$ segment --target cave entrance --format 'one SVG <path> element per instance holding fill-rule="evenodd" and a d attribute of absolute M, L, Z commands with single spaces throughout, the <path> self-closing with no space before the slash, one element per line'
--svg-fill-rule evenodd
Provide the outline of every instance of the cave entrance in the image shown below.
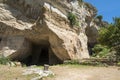
<path fill-rule="evenodd" d="M 88 47 L 89 54 L 91 57 L 94 53 L 92 49 L 92 47 L 93 49 L 96 43 L 88 43 L 90 42 L 87 43 Z"/>
<path fill-rule="evenodd" d="M 32 43 L 31 47 L 31 51 L 32 50 L 30 55 L 28 57 L 21 61 L 22 62 L 28 66 L 33 65 L 42 65 L 47 64 L 52 65 L 53 64 L 57 64 L 61 63 L 60 59 L 55 55 L 50 47 L 50 45 L 47 41 L 45 44 L 38 44 Z"/>
<path fill-rule="evenodd" d="M 2 39 L 0 36 L 0 41 L 1 43 Z"/>
<path fill-rule="evenodd" d="M 32 54 L 30 55 L 31 57 L 31 62 L 30 60 L 31 65 L 36 65 L 49 64 L 49 45 L 40 45 L 32 44 Z"/>

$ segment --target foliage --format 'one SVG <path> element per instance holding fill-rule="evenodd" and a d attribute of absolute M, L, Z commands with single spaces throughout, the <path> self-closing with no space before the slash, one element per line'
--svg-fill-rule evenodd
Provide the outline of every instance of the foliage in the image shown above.
<path fill-rule="evenodd" d="M 94 52 L 92 56 L 92 57 L 103 58 L 108 59 L 110 61 L 116 61 L 116 58 L 115 51 L 110 51 L 112 50 L 108 47 L 100 44 L 98 44 L 93 47 L 95 48 L 92 48 L 93 52 Z"/>
<path fill-rule="evenodd" d="M 112 51 L 116 51 L 115 56 L 116 54 L 116 60 L 119 61 L 120 61 L 120 18 L 114 18 L 114 23 L 109 25 L 108 27 L 102 28 L 99 32 L 99 36 L 98 40 L 100 43 L 101 44 L 108 46 Z"/>
<path fill-rule="evenodd" d="M 112 51 L 110 52 L 106 55 L 107 60 L 108 59 L 110 60 L 108 61 L 112 61 L 115 62 L 116 60 L 116 56 L 115 51 Z"/>
<path fill-rule="evenodd" d="M 83 60 L 69 60 L 65 61 L 63 65 L 67 65 L 76 66 L 82 66 L 80 65 L 89 66 L 106 66 L 108 64 L 104 63 L 101 62 L 97 60 L 90 61 L 93 59 L 85 61 Z"/>
<path fill-rule="evenodd" d="M 79 5 L 81 6 L 84 1 L 85 0 L 78 0 Z"/>
<path fill-rule="evenodd" d="M 120 66 L 120 62 L 118 62 L 117 65 Z"/>
<path fill-rule="evenodd" d="M 79 2 L 83 2 L 85 0 L 78 0 Z"/>
<path fill-rule="evenodd" d="M 98 45 L 94 45 L 96 46 L 92 49 L 94 53 L 93 56 L 94 57 L 105 58 L 106 56 L 110 51 L 110 49 L 106 46 L 102 46 L 104 45 L 96 44 Z"/>
<path fill-rule="evenodd" d="M 95 18 L 98 18 L 101 22 L 103 18 L 103 16 L 102 15 L 99 15 Z"/>
<path fill-rule="evenodd" d="M 63 64 L 79 64 L 79 60 L 67 60 L 63 62 L 65 63 Z"/>
<path fill-rule="evenodd" d="M 0 64 L 5 65 L 11 61 L 7 58 L 2 56 L 0 56 Z"/>
<path fill-rule="evenodd" d="M 74 26 L 74 25 L 79 26 L 79 24 L 77 20 L 77 16 L 71 12 L 68 14 L 68 20 L 69 20 L 71 25 Z"/>

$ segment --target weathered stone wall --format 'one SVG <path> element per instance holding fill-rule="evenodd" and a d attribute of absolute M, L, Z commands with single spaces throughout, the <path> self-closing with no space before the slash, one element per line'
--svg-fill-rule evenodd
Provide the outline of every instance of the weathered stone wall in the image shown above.
<path fill-rule="evenodd" d="M 12 58 L 13 59 L 19 59 L 17 60 L 22 59 L 26 57 L 30 54 L 31 50 L 31 46 L 29 42 L 30 41 L 26 41 L 28 40 L 21 36 L 9 36 L 7 37 L 3 37 L 0 43 L 0 52 L 1 50 L 0 54 L 4 55 L 5 57 L 8 56 Z"/>

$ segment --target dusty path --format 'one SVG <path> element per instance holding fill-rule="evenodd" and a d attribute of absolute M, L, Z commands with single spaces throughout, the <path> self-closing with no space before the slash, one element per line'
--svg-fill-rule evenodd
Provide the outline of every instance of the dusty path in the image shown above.
<path fill-rule="evenodd" d="M 22 75 L 23 74 L 23 70 L 27 69 L 25 68 L 27 67 L 22 68 L 24 67 L 12 67 L 1 65 L 0 66 L 0 80 L 30 80 L 38 75 L 35 74 L 26 76 Z"/>
<path fill-rule="evenodd" d="M 118 67 L 82 67 L 76 66 L 78 67 L 68 66 L 56 66 L 51 68 L 54 72 L 56 75 L 56 77 L 49 79 L 47 80 L 120 80 L 120 70 L 118 70 Z"/>
<path fill-rule="evenodd" d="M 55 74 L 54 78 L 53 75 L 51 78 L 51 76 L 47 78 L 43 78 L 42 80 L 120 80 L 120 70 L 118 70 L 118 67 L 96 67 L 86 66 L 66 65 L 62 66 L 60 65 L 56 65 L 58 66 L 54 66 L 50 67 L 50 71 L 51 69 Z M 26 67 L 22 68 L 24 67 L 15 67 L 1 66 L 0 64 L 0 80 L 32 80 L 30 79 L 34 77 L 37 75 L 33 75 L 23 76 L 22 74 L 24 69 L 26 69 Z"/>

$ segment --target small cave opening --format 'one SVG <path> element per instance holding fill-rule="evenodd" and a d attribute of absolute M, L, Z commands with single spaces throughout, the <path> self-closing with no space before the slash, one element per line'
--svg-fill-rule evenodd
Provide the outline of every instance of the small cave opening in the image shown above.
<path fill-rule="evenodd" d="M 1 43 L 2 39 L 0 36 L 0 41 Z"/>
<path fill-rule="evenodd" d="M 30 55 L 29 55 L 24 59 L 21 61 L 22 63 L 28 66 L 33 65 L 42 65 L 47 64 L 51 65 L 56 64 L 60 64 L 61 62 L 61 61 L 54 53 L 51 48 L 49 43 L 47 42 L 44 44 L 45 43 L 39 44 L 32 43 L 31 47 L 31 51 Z"/>
<path fill-rule="evenodd" d="M 94 51 L 92 50 L 94 47 L 96 43 L 89 43 L 88 41 L 88 45 L 87 43 L 88 47 L 89 54 L 91 57 L 94 53 Z"/>

